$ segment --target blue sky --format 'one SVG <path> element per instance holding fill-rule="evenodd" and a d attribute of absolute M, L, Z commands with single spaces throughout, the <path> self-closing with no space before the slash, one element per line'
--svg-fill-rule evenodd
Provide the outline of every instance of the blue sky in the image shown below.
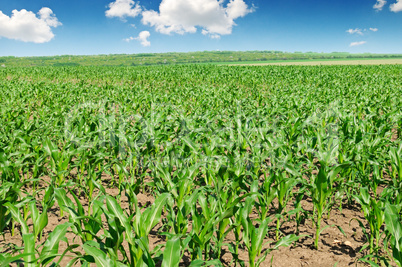
<path fill-rule="evenodd" d="M 53 0 L 0 0 L 0 56 L 19 56 L 113 54 L 155 52 L 179 52 L 213 50 L 263 50 L 331 52 L 335 51 L 383 53 L 402 53 L 402 0 L 290 0 L 284 1 L 262 0 L 155 0 L 151 1 L 123 0 L 71 0 L 67 1 Z"/>

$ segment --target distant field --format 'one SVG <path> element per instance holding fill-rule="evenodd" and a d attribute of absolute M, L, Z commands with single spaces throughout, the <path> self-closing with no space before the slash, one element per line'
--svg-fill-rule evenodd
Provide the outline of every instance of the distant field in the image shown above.
<path fill-rule="evenodd" d="M 402 64 L 402 59 L 398 58 L 394 59 L 352 59 L 330 60 L 332 59 L 327 60 L 323 60 L 293 61 L 270 62 L 263 62 L 265 63 L 257 62 L 253 62 L 238 64 L 229 64 L 232 65 L 240 65 L 245 66 L 250 65 L 254 66 L 269 65 L 304 65 L 308 66 L 327 65 L 383 65 Z"/>
<path fill-rule="evenodd" d="M 360 54 L 352 54 L 345 52 L 322 53 L 306 52 L 305 53 L 299 52 L 292 53 L 279 51 L 204 51 L 202 52 L 176 53 L 151 53 L 129 54 L 93 55 L 69 55 L 36 57 L 0 57 L 0 66 L 7 67 L 34 67 L 53 66 L 57 67 L 78 66 L 140 66 L 163 65 L 193 64 L 236 65 L 262 64 L 273 63 L 277 64 L 284 62 L 292 64 L 295 62 L 348 61 L 361 60 L 365 62 L 368 60 L 385 59 L 385 60 L 402 59 L 402 54 L 372 54 L 368 53 Z"/>

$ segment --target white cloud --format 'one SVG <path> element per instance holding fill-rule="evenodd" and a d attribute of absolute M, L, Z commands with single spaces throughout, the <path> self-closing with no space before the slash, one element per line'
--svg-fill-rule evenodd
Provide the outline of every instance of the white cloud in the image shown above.
<path fill-rule="evenodd" d="M 207 31 L 208 30 L 202 29 L 201 33 L 206 36 L 208 36 L 212 39 L 219 39 L 222 37 L 218 34 L 212 34 Z"/>
<path fill-rule="evenodd" d="M 350 47 L 358 46 L 368 43 L 365 41 L 361 41 L 359 42 L 352 42 L 350 45 Z"/>
<path fill-rule="evenodd" d="M 382 0 L 377 0 L 376 4 L 373 6 L 373 8 L 379 11 L 381 11 L 387 2 L 388 1 Z"/>
<path fill-rule="evenodd" d="M 378 28 L 370 28 L 369 27 L 370 31 L 377 32 L 378 30 Z"/>
<path fill-rule="evenodd" d="M 229 2 L 226 9 L 226 12 L 229 17 L 233 19 L 237 19 L 237 18 L 246 16 L 248 14 L 254 11 L 254 7 L 249 9 L 247 4 L 242 0 L 233 0 Z"/>
<path fill-rule="evenodd" d="M 394 12 L 401 12 L 402 10 L 402 0 L 397 0 L 397 2 L 393 4 L 390 5 L 390 10 Z"/>
<path fill-rule="evenodd" d="M 126 17 L 134 17 L 138 16 L 141 12 L 142 10 L 138 3 L 136 3 L 132 0 L 115 0 L 117 1 L 111 3 L 108 5 L 109 9 L 105 12 L 106 17 L 112 18 L 113 17 L 118 17 L 122 19 Z"/>
<path fill-rule="evenodd" d="M 51 9 L 46 7 L 43 7 L 38 13 L 40 17 L 40 19 L 44 20 L 50 27 L 57 27 L 62 25 L 58 20 Z"/>
<path fill-rule="evenodd" d="M 131 37 L 123 39 L 123 41 L 128 42 L 135 40 L 135 38 L 134 37 Z"/>
<path fill-rule="evenodd" d="M 52 31 L 51 27 L 56 27 L 62 25 L 54 14 L 50 8 L 44 7 L 38 13 L 38 18 L 33 12 L 22 9 L 21 11 L 15 10 L 12 11 L 12 15 L 10 17 L 6 15 L 0 11 L 0 37 L 4 37 L 10 39 L 18 40 L 26 42 L 43 43 L 48 42 L 54 38 L 54 35 Z"/>
<path fill-rule="evenodd" d="M 147 47 L 151 45 L 150 41 L 148 39 L 150 36 L 150 32 L 148 31 L 144 31 L 140 32 L 139 36 L 133 39 L 140 41 L 142 46 Z"/>
<path fill-rule="evenodd" d="M 216 37 L 216 35 L 227 35 L 232 33 L 232 28 L 236 25 L 234 20 L 240 17 L 243 17 L 255 10 L 249 7 L 243 0 L 230 0 L 226 7 L 224 5 L 224 0 L 165 0 L 162 1 L 159 7 L 159 12 L 152 10 L 142 12 L 143 18 L 141 23 L 155 27 L 156 31 L 165 34 L 170 34 L 175 33 L 180 34 L 197 32 L 197 27 L 202 27 L 202 34 Z"/>
<path fill-rule="evenodd" d="M 363 35 L 363 33 L 361 29 L 357 28 L 355 29 L 350 29 L 345 32 L 348 32 L 350 34 L 356 34 Z"/>

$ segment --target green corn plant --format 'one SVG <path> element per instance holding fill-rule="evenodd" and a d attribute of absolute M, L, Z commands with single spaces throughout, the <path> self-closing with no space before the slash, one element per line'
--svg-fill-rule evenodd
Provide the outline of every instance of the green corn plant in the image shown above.
<path fill-rule="evenodd" d="M 163 253 L 163 260 L 161 266 L 162 267 L 178 267 L 181 259 L 183 255 L 182 256 L 181 249 L 181 243 L 180 236 L 173 236 L 166 242 L 166 246 L 165 249 Z"/>
<path fill-rule="evenodd" d="M 54 265 L 58 265 L 65 256 L 65 253 L 75 246 L 68 246 L 64 252 L 60 254 L 59 252 L 60 242 L 62 241 L 66 241 L 65 236 L 68 230 L 72 226 L 68 222 L 57 226 L 49 235 L 43 245 L 38 256 L 39 261 L 42 266 L 46 266 L 50 264 L 50 266 Z M 54 264 L 53 260 L 58 257 L 58 261 Z M 39 251 L 38 246 L 35 251 Z"/>
<path fill-rule="evenodd" d="M 84 174 L 86 169 L 87 157 L 89 153 L 88 151 L 88 147 L 84 146 L 80 146 L 80 147 L 76 149 L 75 154 L 77 158 L 74 161 L 74 165 L 77 169 L 77 181 L 76 182 L 81 185 L 84 178 Z"/>
<path fill-rule="evenodd" d="M 55 197 L 61 210 L 69 214 L 69 219 L 71 231 L 75 234 L 80 238 L 82 243 L 89 241 L 91 241 L 96 238 L 98 233 L 102 228 L 102 223 L 101 216 L 103 213 L 103 211 L 99 205 L 94 205 L 93 203 L 89 203 L 87 212 L 85 211 L 81 203 L 76 195 L 70 190 L 69 192 L 72 196 L 74 198 L 75 204 L 73 202 L 67 195 L 66 191 L 62 188 L 57 188 L 53 191 L 55 192 Z M 96 200 L 99 202 L 104 201 L 105 197 L 102 193 Z M 103 188 L 100 186 L 101 190 Z"/>
<path fill-rule="evenodd" d="M 212 237 L 216 232 L 215 226 L 219 221 L 219 216 L 221 215 L 216 212 L 218 203 L 216 198 L 212 196 L 205 197 L 204 192 L 197 192 L 196 197 L 193 201 L 191 208 L 192 224 L 192 230 L 191 232 L 192 240 L 189 245 L 192 253 L 192 260 L 200 259 L 207 260 L 207 256 L 211 246 Z M 197 210 L 197 203 L 202 207 L 202 211 Z"/>
<path fill-rule="evenodd" d="M 27 266 L 32 267 L 39 266 L 46 266 L 52 262 L 57 257 L 59 258 L 58 263 L 60 262 L 65 255 L 65 253 L 59 254 L 59 246 L 60 242 L 65 240 L 65 236 L 67 231 L 71 225 L 69 222 L 57 226 L 49 235 L 46 240 L 43 244 L 36 245 L 35 238 L 35 234 L 29 232 L 29 228 L 27 223 L 22 217 L 20 212 L 17 207 L 13 206 L 9 203 L 6 203 L 6 205 L 10 211 L 13 217 L 13 219 L 21 225 L 21 232 L 23 239 L 24 252 L 19 256 L 22 257 Z M 71 248 L 67 248 L 68 251 Z"/>
<path fill-rule="evenodd" d="M 391 148 L 389 152 L 390 157 L 391 161 L 392 171 L 392 177 L 394 184 L 395 187 L 400 187 L 402 182 L 402 143 L 400 143 L 398 148 L 394 147 Z"/>
<path fill-rule="evenodd" d="M 35 238 L 34 234 L 30 233 L 27 233 L 23 234 L 24 253 L 26 256 L 24 257 L 24 261 L 27 267 L 33 267 L 37 266 L 37 260 L 35 257 Z"/>
<path fill-rule="evenodd" d="M 100 247 L 98 243 L 92 242 L 87 242 L 82 246 L 87 255 L 91 256 L 92 258 L 87 260 L 91 263 L 95 263 L 97 267 L 98 266 L 125 267 L 129 266 L 129 265 L 118 262 L 115 258 L 115 260 L 110 259 L 107 255 Z M 74 261 L 70 261 L 71 265 L 75 263 L 78 259 L 74 259 Z M 88 265 L 88 261 L 85 261 L 86 265 Z"/>
<path fill-rule="evenodd" d="M 55 202 L 54 187 L 51 185 L 48 186 L 48 187 L 44 189 L 45 191 L 45 192 L 41 200 L 40 199 L 40 203 L 42 207 L 46 207 L 47 209 L 52 208 Z"/>
<path fill-rule="evenodd" d="M 385 213 L 384 211 L 385 207 L 386 199 L 380 197 L 378 200 L 370 196 L 369 191 L 367 187 L 360 188 L 360 195 L 355 195 L 354 197 L 358 204 L 359 203 L 364 213 L 365 218 L 369 224 L 369 233 L 366 233 L 369 244 L 363 247 L 363 249 L 369 246 L 369 254 L 374 255 L 378 257 L 379 253 L 380 245 L 379 243 L 383 234 L 381 230 L 385 220 Z M 357 219 L 353 219 L 358 221 L 364 232 L 365 232 L 365 228 L 363 223 Z"/>
<path fill-rule="evenodd" d="M 275 176 L 273 175 L 265 175 L 262 185 L 259 190 L 259 193 L 258 200 L 257 204 L 259 208 L 259 216 L 261 220 L 265 220 L 267 218 L 270 206 L 271 206 L 273 200 L 276 198 L 277 194 L 276 188 L 273 186 L 275 182 Z"/>
<path fill-rule="evenodd" d="M 275 250 L 282 246 L 290 246 L 291 244 L 299 239 L 299 237 L 295 235 L 289 235 L 282 238 L 275 243 L 272 248 L 267 249 L 262 254 L 262 249 L 265 247 L 264 240 L 268 232 L 268 224 L 271 220 L 270 218 L 266 218 L 266 219 L 260 222 L 258 228 L 255 226 L 249 216 L 249 212 L 247 208 L 241 210 L 243 233 L 243 241 L 246 248 L 247 248 L 249 265 L 251 267 L 258 267 L 265 261 L 267 254 Z"/>
<path fill-rule="evenodd" d="M 152 255 L 158 251 L 152 252 L 149 248 L 149 233 L 160 220 L 162 210 L 170 194 L 162 194 L 156 199 L 154 204 L 150 207 L 141 212 L 136 199 L 134 199 L 134 204 L 136 208 L 136 212 L 134 216 L 128 217 L 113 197 L 106 195 L 106 208 L 101 201 L 95 200 L 94 203 L 100 207 L 107 218 L 108 228 L 104 228 L 106 240 L 102 243 L 104 247 L 103 252 L 106 256 L 107 261 L 118 262 L 125 264 L 136 266 L 156 266 Z M 122 244 L 125 239 L 129 245 L 128 251 L 125 250 Z M 93 244 L 93 241 L 87 241 L 83 246 L 84 249 Z M 123 260 L 119 260 L 119 252 L 124 256 Z"/>
<path fill-rule="evenodd" d="M 402 265 L 402 218 L 400 213 L 401 209 L 401 206 L 391 205 L 388 202 L 385 206 L 385 227 L 388 232 L 388 237 L 392 250 L 392 256 L 398 266 L 401 267 Z"/>
<path fill-rule="evenodd" d="M 36 205 L 36 201 L 34 200 L 30 202 L 29 201 L 28 207 L 30 212 L 30 216 L 32 220 L 34 233 L 33 234 L 35 240 L 39 238 L 39 240 L 41 240 L 43 229 L 47 226 L 48 222 L 48 212 L 47 212 L 49 207 L 45 206 L 42 206 L 42 213 L 40 213 Z"/>
<path fill-rule="evenodd" d="M 322 220 L 324 216 L 330 209 L 333 204 L 332 197 L 336 191 L 336 187 L 334 186 L 337 181 L 342 181 L 337 176 L 341 171 L 349 166 L 348 164 L 343 164 L 332 168 L 332 170 L 327 167 L 323 162 L 317 176 L 312 177 L 312 182 L 309 184 L 308 189 L 311 195 L 314 208 L 312 219 L 314 223 L 316 230 L 314 242 L 314 247 L 319 250 L 319 241 L 320 235 L 326 228 L 321 228 Z"/>
<path fill-rule="evenodd" d="M 279 239 L 280 229 L 281 223 L 281 219 L 283 215 L 286 211 L 286 206 L 289 201 L 292 194 L 293 188 L 300 182 L 294 176 L 286 177 L 286 173 L 280 172 L 276 174 L 272 174 L 275 178 L 275 183 L 273 187 L 275 188 L 277 198 L 278 202 L 278 206 L 276 209 L 276 228 L 275 233 L 277 242 Z"/>
<path fill-rule="evenodd" d="M 8 253 L 3 253 L 1 254 L 0 255 L 0 259 L 1 267 L 9 267 L 11 263 L 12 264 L 23 264 L 24 262 L 23 257 L 24 259 L 27 255 L 23 253 L 19 254 L 15 256 L 11 255 Z"/>
<path fill-rule="evenodd" d="M 187 232 L 189 224 L 189 218 L 192 204 L 195 200 L 195 194 L 191 195 L 186 195 L 179 197 L 176 201 L 172 200 L 167 202 L 167 220 L 166 225 L 170 228 L 172 233 L 178 235 L 185 235 Z M 187 180 L 183 180 L 179 185 L 187 184 Z M 185 189 L 183 188 L 180 185 L 180 188 L 184 189 L 179 191 L 181 195 Z"/>
<path fill-rule="evenodd" d="M 294 209 L 289 211 L 287 215 L 294 215 L 295 217 L 294 219 L 296 223 L 296 232 L 295 230 L 296 235 L 299 235 L 300 230 L 300 226 L 305 220 L 308 216 L 308 211 L 304 210 L 302 207 L 302 202 L 304 196 L 305 196 L 307 189 L 308 191 L 307 186 L 305 186 L 306 181 L 302 181 L 302 184 L 297 192 L 294 193 Z"/>
<path fill-rule="evenodd" d="M 21 227 L 21 231 L 22 235 L 27 234 L 29 234 L 29 229 L 28 225 L 26 221 L 21 214 L 19 208 L 17 208 L 15 204 L 12 204 L 8 202 L 3 205 L 8 208 L 13 219 L 14 220 L 18 223 L 19 223 Z"/>
<path fill-rule="evenodd" d="M 242 219 L 241 223 L 243 227 L 243 241 L 246 248 L 247 248 L 249 260 L 249 266 L 251 267 L 258 266 L 265 260 L 266 254 L 261 257 L 262 258 L 257 259 L 260 255 L 263 248 L 264 239 L 268 232 L 268 223 L 272 220 L 269 218 L 267 218 L 261 222 L 260 227 L 256 228 L 250 218 L 249 218 L 247 209 L 243 209 L 241 213 Z"/>
<path fill-rule="evenodd" d="M 179 197 L 177 192 L 176 183 L 175 184 L 176 180 L 177 177 L 172 177 L 171 173 L 172 171 L 173 166 L 169 165 L 165 165 L 160 162 L 155 162 L 156 175 L 155 175 L 153 183 L 156 187 L 157 191 L 162 192 L 160 193 L 170 192 L 174 198 L 178 198 Z"/>
<path fill-rule="evenodd" d="M 383 175 L 382 171 L 378 165 L 374 165 L 373 168 L 372 176 L 368 180 L 368 185 L 370 188 L 375 197 L 377 197 L 377 190 L 379 185 L 383 183 Z"/>
<path fill-rule="evenodd" d="M 239 209 L 238 204 L 244 199 L 249 203 L 248 199 L 252 199 L 256 197 L 256 188 L 251 192 L 235 198 L 232 202 L 227 204 L 224 208 L 220 207 L 220 202 L 217 196 L 211 195 L 205 196 L 205 193 L 200 190 L 193 193 L 192 197 L 187 200 L 191 212 L 192 224 L 192 229 L 190 233 L 191 239 L 189 246 L 189 250 L 192 256 L 192 260 L 209 260 L 208 256 L 210 251 L 219 258 L 221 254 L 221 248 L 225 236 L 236 226 L 232 225 L 227 229 L 226 227 L 231 223 L 228 219 L 232 217 L 237 211 Z M 216 245 L 215 250 L 212 246 L 212 241 L 215 240 Z M 197 209 L 197 204 L 201 207 L 201 211 Z"/>
<path fill-rule="evenodd" d="M 68 173 L 69 165 L 71 161 L 71 155 L 68 150 L 66 151 L 59 151 L 58 147 L 48 138 L 44 141 L 43 145 L 47 155 L 49 156 L 50 160 L 50 166 L 53 173 L 57 178 L 57 185 L 61 186 L 64 182 L 65 177 Z"/>
<path fill-rule="evenodd" d="M 6 205 L 8 203 L 12 205 L 15 205 L 19 197 L 20 192 L 20 188 L 23 184 L 19 185 L 15 183 L 5 182 L 7 183 L 3 183 L 0 187 L 0 233 L 3 234 L 5 229 L 10 225 L 12 219 L 12 215 L 9 211 Z"/>
<path fill-rule="evenodd" d="M 258 189 L 258 182 L 257 178 L 250 186 L 248 193 L 244 190 L 239 191 L 236 184 L 232 184 L 232 188 L 227 188 L 224 193 L 222 190 L 215 193 L 218 197 L 218 214 L 223 214 L 224 217 L 219 218 L 218 228 L 215 235 L 212 238 L 216 248 L 214 249 L 216 258 L 220 259 L 221 257 L 222 248 L 225 244 L 225 239 L 230 232 L 235 231 L 236 241 L 241 241 L 240 240 L 239 227 L 240 229 L 241 223 L 237 224 L 233 222 L 233 216 L 236 216 L 244 199 L 244 205 L 248 207 L 249 212 L 251 212 L 251 208 L 256 201 L 259 196 Z M 238 248 L 239 242 L 237 242 L 236 244 L 237 256 L 238 254 Z M 242 191 L 246 194 L 241 194 Z"/>
<path fill-rule="evenodd" d="M 239 259 L 239 249 L 242 244 L 242 226 L 243 218 L 242 216 L 246 209 L 249 215 L 252 211 L 254 206 L 257 202 L 257 200 L 261 199 L 261 194 L 258 192 L 259 182 L 260 181 L 256 180 L 250 185 L 250 192 L 242 196 L 244 197 L 237 197 L 237 201 L 245 198 L 243 205 L 234 210 L 232 218 L 230 218 L 230 226 L 228 230 L 229 232 L 233 227 L 233 231 L 235 236 L 235 243 L 228 243 L 229 250 L 233 256 L 234 262 L 239 264 L 244 265 L 243 261 Z M 241 191 L 236 194 L 240 194 L 244 191 Z"/>
<path fill-rule="evenodd" d="M 103 173 L 100 171 L 96 171 L 93 165 L 92 168 L 88 168 L 87 171 L 88 172 L 86 176 L 84 176 L 84 178 L 85 184 L 81 185 L 80 187 L 88 199 L 89 203 L 93 203 L 92 202 L 95 197 L 94 195 L 95 189 L 100 188 L 100 185 L 98 181 L 100 176 Z M 105 190 L 100 190 L 103 191 Z"/>

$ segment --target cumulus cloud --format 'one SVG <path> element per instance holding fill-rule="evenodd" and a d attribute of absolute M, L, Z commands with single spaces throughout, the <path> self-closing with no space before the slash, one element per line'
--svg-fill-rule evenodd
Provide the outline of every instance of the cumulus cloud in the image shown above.
<path fill-rule="evenodd" d="M 350 34 L 356 34 L 363 35 L 363 33 L 361 29 L 357 28 L 355 29 L 350 29 L 345 32 L 348 32 Z"/>
<path fill-rule="evenodd" d="M 151 43 L 148 39 L 150 36 L 150 32 L 148 31 L 144 31 L 140 32 L 139 36 L 133 39 L 140 41 L 142 46 L 147 47 L 151 45 Z"/>
<path fill-rule="evenodd" d="M 46 7 L 43 7 L 38 13 L 40 17 L 40 19 L 45 21 L 47 25 L 48 25 L 51 27 L 57 27 L 62 25 L 58 20 L 51 9 Z"/>
<path fill-rule="evenodd" d="M 212 38 L 217 38 L 217 35 L 227 35 L 232 33 L 232 28 L 237 24 L 233 21 L 254 11 L 254 9 L 249 7 L 243 0 L 230 0 L 226 7 L 224 5 L 225 0 L 194 0 L 190 1 L 186 0 L 162 0 L 159 8 L 159 12 L 153 10 L 149 10 L 142 12 L 142 24 L 154 27 L 159 32 L 165 34 L 170 34 L 175 33 L 180 34 L 197 32 L 197 27 L 201 27 L 203 35 L 208 35 Z"/>
<path fill-rule="evenodd" d="M 11 16 L 6 15 L 0 11 L 0 37 L 4 37 L 10 39 L 18 40 L 26 42 L 43 43 L 48 42 L 54 38 L 54 35 L 51 28 L 60 26 L 61 24 L 50 8 L 44 7 L 38 12 L 38 16 L 32 12 L 24 9 L 20 10 L 13 10 Z"/>
<path fill-rule="evenodd" d="M 378 28 L 369 28 L 370 31 L 377 32 L 378 30 Z"/>
<path fill-rule="evenodd" d="M 226 9 L 226 12 L 229 17 L 233 19 L 236 19 L 240 17 L 244 17 L 245 16 L 251 12 L 253 12 L 253 8 L 249 9 L 247 4 L 242 0 L 233 0 L 229 2 Z"/>
<path fill-rule="evenodd" d="M 352 42 L 350 45 L 350 47 L 353 47 L 363 45 L 367 43 L 366 41 L 361 41 L 357 42 Z"/>
<path fill-rule="evenodd" d="M 116 0 L 115 2 L 111 2 L 108 6 L 109 9 L 105 12 L 106 17 L 112 18 L 113 17 L 117 17 L 123 19 L 126 17 L 135 17 L 139 15 L 143 9 L 139 6 L 140 5 L 132 0 Z"/>
<path fill-rule="evenodd" d="M 373 8 L 379 11 L 381 11 L 387 2 L 388 1 L 382 0 L 377 0 L 376 4 L 373 6 Z"/>
<path fill-rule="evenodd" d="M 394 12 L 401 12 L 402 10 L 402 2 L 401 0 L 397 0 L 397 2 L 393 4 L 390 5 L 390 10 Z"/>

